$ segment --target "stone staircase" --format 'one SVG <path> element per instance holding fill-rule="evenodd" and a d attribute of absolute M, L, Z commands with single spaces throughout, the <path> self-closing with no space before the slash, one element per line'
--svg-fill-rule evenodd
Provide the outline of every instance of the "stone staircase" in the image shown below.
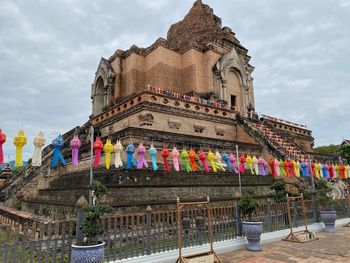
<path fill-rule="evenodd" d="M 241 126 L 245 131 L 262 145 L 269 153 L 275 157 L 280 159 L 285 158 L 286 154 L 283 148 L 278 145 L 277 145 L 256 128 L 256 124 L 259 124 L 259 120 L 255 120 L 249 119 L 240 115 L 237 115 L 236 119 Z"/>
<path fill-rule="evenodd" d="M 274 139 L 274 143 L 276 141 L 277 143 L 283 147 L 287 154 L 288 155 L 296 159 L 303 159 L 306 157 L 307 153 L 299 146 L 295 143 L 294 143 L 292 138 L 286 134 L 284 134 L 280 131 L 275 128 L 271 123 L 267 122 L 263 122 L 263 124 L 266 128 L 264 129 L 267 130 L 269 134 L 267 136 L 270 138 Z M 278 138 L 279 136 L 280 140 L 278 141 L 273 138 Z"/>
<path fill-rule="evenodd" d="M 250 119 L 240 116 L 237 117 L 239 122 L 247 132 L 263 145 L 271 154 L 277 158 L 282 158 L 289 157 L 297 159 L 302 159 L 306 157 L 306 153 L 297 145 L 288 138 L 279 132 L 270 125 L 258 119 Z"/>
<path fill-rule="evenodd" d="M 42 154 L 42 166 L 38 167 L 35 167 L 30 164 L 21 172 L 13 176 L 5 185 L 0 188 L 0 202 L 4 202 L 8 200 L 25 187 L 37 177 L 41 175 L 50 173 L 51 169 L 50 167 L 51 163 L 51 159 L 53 151 L 53 147 L 51 143 L 43 149 Z M 62 135 L 65 145 L 69 144 L 72 137 L 75 133 L 86 134 L 89 126 L 89 122 L 80 127 L 79 126 L 73 129 Z M 70 154 L 69 147 L 66 147 L 62 153 L 65 159 L 69 162 L 71 157 L 70 158 Z M 85 146 L 82 144 L 81 152 L 88 151 L 88 145 L 85 144 Z"/>

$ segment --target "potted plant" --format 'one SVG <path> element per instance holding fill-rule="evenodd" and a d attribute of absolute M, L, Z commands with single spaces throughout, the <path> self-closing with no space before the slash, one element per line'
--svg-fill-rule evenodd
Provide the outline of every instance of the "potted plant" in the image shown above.
<path fill-rule="evenodd" d="M 71 263 L 102 263 L 104 256 L 104 247 L 105 243 L 98 238 L 103 234 L 103 230 L 100 224 L 100 218 L 104 215 L 112 212 L 112 208 L 107 205 L 102 204 L 97 200 L 101 197 L 107 195 L 108 191 L 106 187 L 102 183 L 98 181 L 93 181 L 89 188 L 92 193 L 93 198 L 93 202 L 84 208 L 85 212 L 85 220 L 80 227 L 81 230 L 84 235 L 84 242 L 72 245 L 71 258 Z"/>
<path fill-rule="evenodd" d="M 258 208 L 259 204 L 254 198 L 255 194 L 255 190 L 252 188 L 248 188 L 245 195 L 240 200 L 238 205 L 242 213 L 243 219 L 242 225 L 242 229 L 247 239 L 248 243 L 247 249 L 250 251 L 261 251 L 260 238 L 263 229 L 262 222 L 253 221 L 252 216 L 254 211 Z"/>
<path fill-rule="evenodd" d="M 332 189 L 333 188 L 329 187 L 327 182 L 323 180 L 320 180 L 318 186 L 317 200 L 320 207 L 321 207 L 320 214 L 321 219 L 324 223 L 325 227 L 323 231 L 332 233 L 336 232 L 335 226 L 336 216 L 337 218 L 336 212 L 333 208 L 334 202 L 332 195 L 331 196 Z"/>

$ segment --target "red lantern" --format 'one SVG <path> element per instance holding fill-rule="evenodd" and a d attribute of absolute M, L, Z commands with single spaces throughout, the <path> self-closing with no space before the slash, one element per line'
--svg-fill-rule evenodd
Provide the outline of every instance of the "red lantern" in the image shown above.
<path fill-rule="evenodd" d="M 0 165 L 3 164 L 4 158 L 3 150 L 2 146 L 6 141 L 6 136 L 2 131 L 0 128 Z"/>

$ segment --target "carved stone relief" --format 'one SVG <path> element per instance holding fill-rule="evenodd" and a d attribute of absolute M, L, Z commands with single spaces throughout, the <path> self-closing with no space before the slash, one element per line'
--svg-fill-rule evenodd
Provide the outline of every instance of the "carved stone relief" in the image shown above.
<path fill-rule="evenodd" d="M 225 129 L 223 127 L 217 126 L 216 125 L 215 130 L 217 135 L 220 136 L 224 136 L 225 134 Z"/>
<path fill-rule="evenodd" d="M 152 114 L 150 113 L 143 113 L 145 114 L 141 114 L 138 116 L 139 122 L 140 127 L 145 126 L 152 126 L 154 121 L 154 118 Z"/>
<path fill-rule="evenodd" d="M 168 127 L 171 129 L 178 130 L 180 129 L 182 125 L 181 122 L 173 120 L 170 120 L 169 118 L 168 123 Z"/>

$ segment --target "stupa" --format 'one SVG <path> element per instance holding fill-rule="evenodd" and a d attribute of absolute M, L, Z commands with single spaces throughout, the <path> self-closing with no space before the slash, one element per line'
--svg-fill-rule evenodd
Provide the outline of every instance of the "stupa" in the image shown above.
<path fill-rule="evenodd" d="M 111 193 L 109 203 L 116 208 L 124 211 L 145 209 L 149 204 L 155 209 L 164 209 L 175 204 L 177 196 L 189 201 L 200 200 L 209 196 L 213 202 L 233 201 L 238 190 L 238 177 L 227 171 L 219 173 L 204 173 L 202 169 L 192 173 L 169 171 L 165 171 L 160 150 L 166 145 L 170 150 L 175 146 L 180 150 L 184 148 L 198 150 L 235 153 L 237 145 L 240 153 L 262 156 L 266 160 L 285 157 L 302 158 L 313 153 L 313 140 L 312 133 L 306 126 L 264 115 L 258 116 L 255 112 L 253 67 L 250 62 L 247 48 L 241 43 L 231 28 L 222 25 L 222 19 L 215 15 L 212 8 L 198 0 L 182 20 L 172 25 L 164 38 L 157 39 L 151 46 L 144 48 L 133 45 L 127 50 L 118 50 L 109 58 L 101 58 L 91 87 L 92 113 L 86 124 L 75 128 L 63 135 L 64 142 L 67 146 L 74 135 L 78 135 L 81 142 L 79 166 L 72 166 L 69 148 L 62 152 L 69 165 L 55 169 L 50 168 L 51 145 L 43 149 L 43 163 L 41 167 L 27 167 L 25 173 L 1 190 L 2 200 L 8 203 L 21 201 L 23 209 L 31 210 L 38 214 L 51 216 L 55 218 L 73 214 L 76 201 L 83 195 L 87 196 L 87 186 L 89 182 L 90 154 L 89 130 L 92 125 L 96 136 L 101 137 L 104 143 L 109 138 L 114 145 L 118 140 L 125 147 L 131 142 L 136 146 L 142 142 L 147 148 L 152 144 L 158 150 L 157 161 L 159 168 L 155 173 L 151 168 L 144 170 L 117 168 L 105 169 L 102 158 L 101 166 L 93 170 L 95 178 L 105 182 Z M 251 176 L 248 171 L 242 178 L 243 187 L 254 186 L 259 189 L 262 196 L 266 195 L 272 182 L 272 177 Z M 126 156 L 124 151 L 121 156 L 124 161 Z"/>

